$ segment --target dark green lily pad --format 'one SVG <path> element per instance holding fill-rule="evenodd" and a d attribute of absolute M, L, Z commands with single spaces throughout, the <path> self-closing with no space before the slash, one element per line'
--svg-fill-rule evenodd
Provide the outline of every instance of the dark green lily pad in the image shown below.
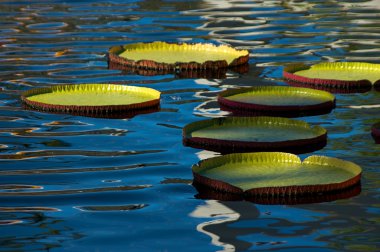
<path fill-rule="evenodd" d="M 183 128 L 183 141 L 184 145 L 223 153 L 261 151 L 285 151 L 295 153 L 304 153 L 320 149 L 326 145 L 327 133 L 325 129 L 319 126 L 311 126 L 303 121 L 285 118 L 275 117 L 228 117 L 224 118 L 217 118 L 190 123 Z"/>
<path fill-rule="evenodd" d="M 130 114 L 134 115 L 139 112 L 145 113 L 148 110 L 155 110 L 159 108 L 160 92 L 150 88 L 141 87 L 106 84 L 79 84 L 77 85 L 59 85 L 46 88 L 39 88 L 30 90 L 23 93 L 21 98 L 25 105 L 29 108 L 42 111 L 51 112 L 67 113 L 71 114 L 98 117 L 112 117 L 125 116 Z"/>
<path fill-rule="evenodd" d="M 380 64 L 376 64 L 360 62 L 328 62 L 326 63 L 320 63 L 315 65 L 309 66 L 302 64 L 293 64 L 284 68 L 283 75 L 285 79 L 295 82 L 308 84 L 317 87 L 328 87 L 345 92 L 345 90 L 349 90 L 351 92 L 357 89 L 361 90 L 370 88 L 374 85 L 380 84 Z"/>
<path fill-rule="evenodd" d="M 221 92 L 218 96 L 218 101 L 222 110 L 230 111 L 235 115 L 268 115 L 288 117 L 323 114 L 331 111 L 335 106 L 335 97 L 331 93 L 314 89 L 279 86 L 259 86 L 255 87 L 228 90 Z"/>
<path fill-rule="evenodd" d="M 319 156 L 309 156 L 302 162 L 298 156 L 289 153 L 275 152 L 260 152 L 258 153 L 238 153 L 221 156 L 200 161 L 198 164 L 193 166 L 194 184 L 200 185 L 204 187 L 208 187 L 210 191 L 216 191 L 234 195 L 241 195 L 245 199 L 265 199 L 268 195 L 272 197 L 291 197 L 295 198 L 307 195 L 317 195 L 342 191 L 357 185 L 360 181 L 362 169 L 354 163 L 334 158 Z"/>

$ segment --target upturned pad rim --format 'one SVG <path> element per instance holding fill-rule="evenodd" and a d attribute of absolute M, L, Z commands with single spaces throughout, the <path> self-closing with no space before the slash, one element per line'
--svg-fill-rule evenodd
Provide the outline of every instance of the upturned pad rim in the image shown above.
<path fill-rule="evenodd" d="M 311 114 L 312 115 L 322 114 L 330 112 L 335 107 L 336 101 L 335 96 L 329 92 L 310 88 L 281 86 L 257 86 L 253 87 L 230 89 L 220 92 L 217 97 L 217 100 L 223 110 L 229 111 L 237 115 L 250 115 L 250 113 L 254 113 L 266 115 L 277 115 L 287 117 L 299 116 Z M 279 98 L 284 97 L 288 98 L 291 94 L 295 97 L 299 96 L 301 97 L 307 94 L 316 98 L 320 98 L 320 102 L 305 105 L 299 104 L 289 105 L 267 104 L 260 103 L 259 101 L 255 101 L 255 96 L 256 96 L 266 92 L 273 92 L 273 97 L 277 97 Z M 245 94 L 250 95 L 252 102 L 246 102 L 235 100 L 229 97 L 241 94 Z"/>
<path fill-rule="evenodd" d="M 142 42 L 116 46 L 111 47 L 108 52 L 108 58 L 110 62 L 135 68 L 154 69 L 164 71 L 179 69 L 186 70 L 209 69 L 229 68 L 245 64 L 247 64 L 249 60 L 249 54 L 248 50 L 241 49 L 243 50 L 236 49 L 228 45 L 215 45 L 211 43 L 193 43 L 177 42 L 179 43 L 171 42 L 156 41 L 152 42 Z M 160 62 L 146 58 L 145 60 L 143 57 L 139 60 L 135 60 L 120 56 L 124 51 L 129 49 L 133 50 L 137 48 L 152 48 L 159 50 L 170 48 L 170 46 L 191 48 L 194 47 L 202 47 L 206 49 L 220 50 L 222 54 L 228 52 L 238 54 L 230 63 L 225 60 L 209 60 L 202 62 L 193 61 L 185 62 L 165 63 L 165 61 Z M 178 53 L 178 48 L 175 52 Z"/>
<path fill-rule="evenodd" d="M 342 80 L 334 78 L 313 78 L 297 75 L 298 71 L 313 69 L 327 70 L 336 69 L 337 71 L 341 70 L 364 71 L 363 69 L 369 69 L 375 71 L 380 71 L 380 64 L 369 63 L 365 62 L 323 62 L 312 65 L 307 65 L 303 63 L 293 63 L 288 65 L 284 67 L 283 72 L 283 76 L 285 80 L 292 81 L 294 85 L 294 83 L 298 83 L 307 85 L 310 87 L 314 86 L 317 88 L 324 88 L 326 87 L 331 88 L 338 93 L 350 93 L 355 92 L 356 89 L 360 91 L 365 90 L 371 89 L 372 86 L 376 87 L 380 86 L 380 77 L 372 83 L 369 79 L 346 80 Z"/>
<path fill-rule="evenodd" d="M 115 84 L 68 84 L 64 85 L 57 85 L 49 87 L 37 88 L 23 92 L 21 96 L 21 100 L 28 109 L 36 110 L 45 112 L 60 113 L 64 113 L 87 116 L 91 117 L 118 118 L 118 113 L 122 118 L 124 114 L 126 117 L 133 116 L 139 113 L 146 113 L 155 111 L 158 109 L 160 102 L 160 92 L 151 88 L 132 86 L 119 85 Z M 140 102 L 125 104 L 109 105 L 105 104 L 97 105 L 78 105 L 74 104 L 66 105 L 62 104 L 41 102 L 36 100 L 32 100 L 29 98 L 38 95 L 51 93 L 80 92 L 84 94 L 87 92 L 95 92 L 114 92 L 120 94 L 125 94 L 127 98 L 128 93 L 141 94 L 150 99 Z"/>
<path fill-rule="evenodd" d="M 192 170 L 194 177 L 194 183 L 209 188 L 209 190 L 228 194 L 239 195 L 243 198 L 253 198 L 269 196 L 274 197 L 293 197 L 325 193 L 338 192 L 354 186 L 360 183 L 362 170 L 360 166 L 352 162 L 330 157 L 314 155 L 308 157 L 302 161 L 299 157 L 291 153 L 277 152 L 259 152 L 257 153 L 237 153 L 220 156 L 202 160 L 193 166 Z M 234 165 L 234 164 L 249 163 L 249 167 L 254 173 L 255 164 L 261 163 L 267 165 L 265 169 L 270 169 L 271 164 L 273 168 L 278 164 L 293 164 L 302 168 L 300 165 L 314 165 L 324 167 L 332 167 L 344 170 L 349 176 L 343 180 L 333 183 L 325 183 L 318 181 L 314 184 L 297 185 L 269 186 L 254 187 L 249 189 L 243 189 L 228 182 L 213 178 L 209 173 L 205 175 L 208 170 L 214 169 L 227 163 Z M 226 173 L 230 172 L 232 174 L 236 173 L 232 167 L 224 168 Z M 273 174 L 273 177 L 277 177 L 277 174 Z"/>
<path fill-rule="evenodd" d="M 244 152 L 271 151 L 284 151 L 299 154 L 314 151 L 323 148 L 327 142 L 327 130 L 319 125 L 312 126 L 304 121 L 279 117 L 260 116 L 254 117 L 232 117 L 215 118 L 192 122 L 184 126 L 182 131 L 183 143 L 186 146 L 223 153 Z M 306 130 L 311 132 L 314 137 L 292 139 L 276 141 L 258 141 L 233 140 L 221 139 L 203 136 L 192 137 L 192 133 L 205 128 L 217 126 L 223 127 L 225 125 L 233 125 L 242 127 L 255 126 L 264 126 L 276 127 L 280 130 L 282 126 L 291 129 L 297 128 Z"/>

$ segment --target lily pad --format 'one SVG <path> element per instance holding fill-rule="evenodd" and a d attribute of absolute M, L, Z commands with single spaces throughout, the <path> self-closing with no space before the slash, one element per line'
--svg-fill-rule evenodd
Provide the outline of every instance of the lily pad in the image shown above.
<path fill-rule="evenodd" d="M 325 91 L 336 94 L 340 94 L 361 93 L 365 93 L 371 90 L 372 89 L 372 85 L 368 85 L 356 87 L 345 87 L 345 88 L 334 86 L 321 85 L 317 85 L 309 83 L 303 83 L 294 81 L 288 79 L 287 78 L 286 83 L 294 87 L 299 87 L 310 88 Z"/>
<path fill-rule="evenodd" d="M 378 144 L 380 144 L 380 122 L 376 123 L 372 126 L 371 131 L 372 137 L 376 140 L 374 141 Z"/>
<path fill-rule="evenodd" d="M 276 116 L 291 117 L 322 114 L 330 112 L 335 106 L 335 97 L 331 93 L 314 89 L 279 86 L 258 86 L 254 87 L 227 90 L 218 94 L 218 101 L 222 110 L 230 111 L 235 115 L 271 115 Z"/>
<path fill-rule="evenodd" d="M 157 110 L 159 106 L 160 96 L 160 92 L 151 88 L 128 86 L 109 84 L 79 84 L 77 85 L 59 85 L 50 87 L 33 89 L 23 93 L 21 99 L 28 108 L 48 112 L 55 112 L 96 117 L 127 117 L 132 116 L 139 112 L 144 113 Z"/>
<path fill-rule="evenodd" d="M 194 78 L 217 79 L 222 79 L 226 78 L 226 75 L 229 70 L 236 73 L 243 74 L 249 71 L 249 63 L 228 68 L 204 69 L 171 69 L 173 68 L 159 69 L 143 68 L 141 67 L 121 64 L 110 61 L 108 63 L 108 68 L 114 70 L 121 70 L 123 74 L 137 75 L 148 76 L 165 75 L 172 74 L 177 78 Z"/>
<path fill-rule="evenodd" d="M 307 122 L 292 119 L 276 117 L 234 117 L 216 118 L 190 123 L 183 128 L 183 141 L 184 145 L 207 150 L 223 153 L 241 152 L 262 151 L 285 151 L 295 153 L 304 153 L 309 152 L 323 148 L 327 142 L 327 132 L 322 126 L 310 126 Z"/>
<path fill-rule="evenodd" d="M 243 200 L 255 203 L 256 204 L 275 205 L 283 205 L 308 204 L 313 203 L 328 202 L 338 200 L 351 198 L 360 194 L 361 190 L 361 183 L 359 182 L 356 184 L 347 188 L 341 190 L 321 193 L 316 194 L 314 193 L 306 193 L 294 195 L 289 195 L 285 196 L 281 194 L 273 194 L 251 195 L 228 193 L 212 189 L 208 186 L 202 185 L 194 181 L 193 185 L 197 190 L 198 193 L 194 196 L 199 199 L 209 200 L 234 201 L 241 201 Z"/>
<path fill-rule="evenodd" d="M 289 153 L 277 152 L 260 152 L 258 153 L 236 153 L 212 158 L 201 161 L 192 167 L 194 178 L 194 184 L 209 188 L 209 190 L 235 195 L 240 195 L 245 199 L 252 199 L 279 198 L 283 197 L 294 198 L 303 197 L 306 195 L 319 195 L 343 191 L 359 184 L 362 170 L 359 166 L 351 162 L 335 158 L 320 156 L 309 156 L 302 162 L 298 156 Z"/>
<path fill-rule="evenodd" d="M 194 44 L 180 43 L 171 43 L 156 41 L 157 42 L 145 43 L 139 43 L 129 44 L 122 46 L 115 46 L 110 48 L 108 53 L 109 61 L 128 66 L 149 69 L 170 69 L 174 70 L 179 69 L 211 69 L 224 68 L 247 64 L 249 57 L 249 52 L 246 50 L 238 50 L 226 45 L 221 45 L 217 46 L 212 44 L 198 43 Z"/>
<path fill-rule="evenodd" d="M 380 64 L 376 64 L 360 62 L 328 62 L 326 63 L 321 63 L 310 66 L 303 64 L 293 64 L 284 68 L 283 74 L 284 78 L 296 82 L 310 84 L 319 87 L 331 87 L 342 90 L 349 89 L 349 90 L 356 89 L 371 88 L 372 84 L 377 85 L 380 83 Z"/>

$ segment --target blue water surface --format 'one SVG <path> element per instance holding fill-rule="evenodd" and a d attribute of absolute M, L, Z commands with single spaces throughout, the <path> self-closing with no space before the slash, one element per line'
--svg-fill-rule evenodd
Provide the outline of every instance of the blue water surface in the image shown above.
<path fill-rule="evenodd" d="M 0 5 L 0 251 L 257 251 L 380 251 L 380 189 L 379 155 L 380 145 L 376 145 L 370 134 L 371 125 L 380 120 L 380 92 L 373 89 L 364 93 L 336 94 L 337 107 L 329 114 L 301 118 L 313 125 L 321 125 L 328 130 L 327 146 L 313 154 L 335 157 L 357 163 L 363 170 L 361 193 L 355 197 L 328 202 L 296 205 L 266 205 L 243 201 L 237 202 L 197 199 L 198 192 L 192 185 L 191 166 L 200 160 L 220 154 L 182 146 L 182 127 L 191 122 L 205 118 L 225 116 L 226 112 L 220 110 L 216 100 L 217 92 L 228 88 L 261 85 L 287 85 L 282 78 L 283 65 L 295 62 L 311 64 L 323 61 L 360 61 L 380 63 L 380 4 L 379 0 L 365 1 L 275 1 L 157 0 L 113 1 L 23 1 L 1 0 Z M 250 52 L 249 73 L 241 74 L 229 71 L 223 79 L 181 78 L 172 74 L 148 76 L 108 69 L 106 53 L 111 46 L 157 40 L 183 42 L 199 42 L 226 43 Z M 19 98 L 22 92 L 34 88 L 68 83 L 121 83 L 154 88 L 162 92 L 160 111 L 127 119 L 106 119 L 37 112 L 23 109 Z"/>

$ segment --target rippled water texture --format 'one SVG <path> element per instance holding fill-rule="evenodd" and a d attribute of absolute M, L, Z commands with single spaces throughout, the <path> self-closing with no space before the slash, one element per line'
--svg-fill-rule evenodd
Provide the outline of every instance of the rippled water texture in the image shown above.
<path fill-rule="evenodd" d="M 365 93 L 337 94 L 337 108 L 328 114 L 301 118 L 313 125 L 320 125 L 328 129 L 328 142 L 326 147 L 314 153 L 355 162 L 363 168 L 361 194 L 352 198 L 322 203 L 295 205 L 264 205 L 247 202 L 233 202 L 198 199 L 192 183 L 191 166 L 201 159 L 218 154 L 182 146 L 181 128 L 192 121 L 228 114 L 220 110 L 215 98 L 218 91 L 238 86 L 271 85 L 287 85 L 282 79 L 283 64 L 301 61 L 310 64 L 322 61 L 361 61 L 380 63 L 380 1 L 189 1 L 120 1 L 22 1 L 2 0 L 0 6 L 0 251 L 231 251 L 268 250 L 299 251 L 378 251 L 380 239 L 379 145 L 370 136 L 371 125 L 380 120 L 380 92 L 372 90 Z M 228 72 L 225 79 L 181 79 L 173 75 L 144 76 L 107 68 L 106 52 L 110 46 L 153 40 L 227 43 L 250 51 L 250 68 L 247 74 Z M 155 88 L 163 93 L 160 112 L 141 115 L 128 119 L 103 119 L 60 114 L 50 114 L 24 110 L 19 99 L 21 92 L 36 87 L 42 87 L 67 83 L 118 83 Z"/>

